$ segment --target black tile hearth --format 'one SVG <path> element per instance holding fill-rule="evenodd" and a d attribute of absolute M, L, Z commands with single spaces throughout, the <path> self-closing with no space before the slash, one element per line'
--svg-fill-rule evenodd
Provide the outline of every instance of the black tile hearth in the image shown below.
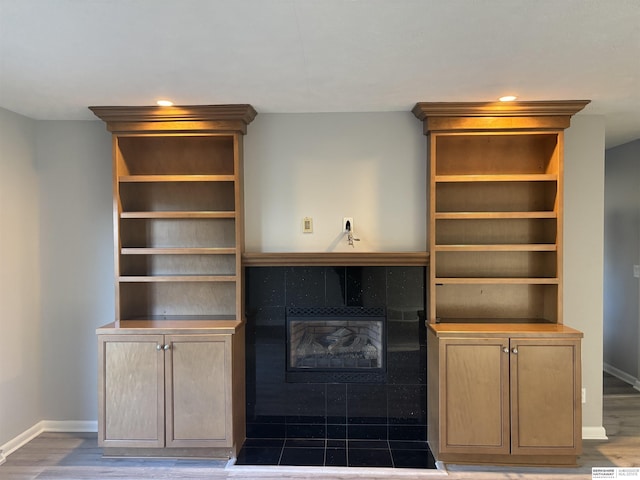
<path fill-rule="evenodd" d="M 393 467 L 393 464 L 390 450 L 386 449 L 377 449 L 373 450 L 365 449 L 355 449 L 349 448 L 347 460 L 350 467 Z"/>
<path fill-rule="evenodd" d="M 327 428 L 327 438 L 332 439 L 347 439 L 347 426 L 343 424 L 337 424 L 333 425 L 328 423 Z"/>
<path fill-rule="evenodd" d="M 435 460 L 428 447 L 426 442 L 413 442 L 407 441 L 391 442 L 380 440 L 282 439 L 247 439 L 236 460 L 236 465 L 310 466 L 343 467 L 380 467 L 393 468 L 436 469 Z"/>
<path fill-rule="evenodd" d="M 348 440 L 348 449 L 388 449 L 389 445 L 387 441 L 381 440 Z"/>
<path fill-rule="evenodd" d="M 236 460 L 236 465 L 277 465 L 279 464 L 282 451 L 282 448 L 272 447 L 243 447 Z"/>
<path fill-rule="evenodd" d="M 324 465 L 325 452 L 324 448 L 290 448 L 284 447 L 279 465 L 302 466 L 317 466 Z"/>
<path fill-rule="evenodd" d="M 344 467 L 348 466 L 347 461 L 347 450 L 344 448 L 331 448 L 327 447 L 325 453 L 325 462 L 324 466 L 339 466 Z"/>
<path fill-rule="evenodd" d="M 435 459 L 430 451 L 425 454 L 424 450 L 391 450 L 394 466 L 397 468 L 436 469 Z"/>
<path fill-rule="evenodd" d="M 347 425 L 347 437 L 350 439 L 386 439 L 388 434 L 388 427 L 385 423 L 380 425 Z"/>

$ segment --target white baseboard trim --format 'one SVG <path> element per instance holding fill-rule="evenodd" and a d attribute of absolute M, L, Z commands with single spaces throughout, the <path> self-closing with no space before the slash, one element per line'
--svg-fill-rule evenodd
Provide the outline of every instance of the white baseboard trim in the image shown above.
<path fill-rule="evenodd" d="M 43 432 L 97 432 L 97 421 L 57 421 L 45 420 L 40 423 L 43 423 Z"/>
<path fill-rule="evenodd" d="M 43 422 L 41 421 L 9 441 L 0 447 L 0 451 L 2 456 L 0 460 L 0 464 L 4 463 L 7 457 L 16 450 L 24 445 L 43 432 Z"/>
<path fill-rule="evenodd" d="M 608 440 L 605 428 L 601 426 L 597 427 L 582 427 L 582 440 Z"/>
<path fill-rule="evenodd" d="M 22 433 L 10 440 L 0 447 L 0 465 L 6 462 L 6 457 L 39 435 L 44 432 L 97 432 L 97 421 L 60 421 L 42 420 Z"/>
<path fill-rule="evenodd" d="M 608 373 L 629 384 L 635 388 L 636 390 L 640 390 L 640 380 L 625 372 L 605 362 L 603 365 L 603 370 Z"/>
<path fill-rule="evenodd" d="M 6 457 L 39 435 L 44 432 L 97 432 L 97 421 L 58 421 L 44 420 L 39 422 L 24 432 L 0 447 L 0 465 L 6 462 Z M 582 440 L 608 440 L 604 427 L 582 427 Z"/>

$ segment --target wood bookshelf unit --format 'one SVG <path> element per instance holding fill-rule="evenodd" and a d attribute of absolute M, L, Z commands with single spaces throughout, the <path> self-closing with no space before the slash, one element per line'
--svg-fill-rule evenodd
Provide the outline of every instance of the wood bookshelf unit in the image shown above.
<path fill-rule="evenodd" d="M 446 461 L 509 463 L 573 464 L 580 451 L 580 333 L 563 325 L 562 304 L 563 198 L 563 159 L 564 129 L 570 126 L 570 117 L 582 109 L 588 101 L 552 101 L 501 103 L 417 103 L 412 112 L 423 122 L 428 141 L 429 184 L 428 215 L 430 260 L 428 326 L 429 441 L 436 457 Z M 563 361 L 554 365 L 562 381 L 543 381 L 550 365 L 535 352 L 542 352 Z M 534 386 L 545 392 L 520 415 L 517 407 L 523 396 L 532 397 Z M 552 408 L 554 425 L 534 421 L 533 412 Z M 473 398 L 493 398 L 490 421 Z M 519 383 L 516 377 L 520 364 L 527 370 L 527 384 Z M 564 432 L 561 439 L 544 430 L 557 427 Z M 464 386 L 464 397 L 451 394 Z M 511 410 L 511 418 L 500 415 Z M 527 432 L 518 428 L 527 424 Z"/>
<path fill-rule="evenodd" d="M 113 208 L 116 312 L 114 323 L 98 329 L 100 353 L 100 398 L 99 441 L 102 446 L 112 448 L 159 448 L 162 454 L 175 454 L 175 448 L 195 447 L 212 449 L 198 454 L 231 456 L 244 439 L 244 358 L 242 256 L 244 249 L 242 166 L 243 136 L 257 112 L 249 105 L 212 105 L 169 107 L 90 107 L 113 134 Z M 118 378 L 137 378 L 136 385 L 148 386 L 147 398 L 140 404 L 119 389 Z M 188 403 L 176 401 L 199 396 L 197 407 L 201 422 L 193 423 L 190 419 L 194 413 L 182 410 Z M 152 420 L 141 426 L 127 420 L 144 410 Z M 180 440 L 168 437 L 180 431 Z"/>

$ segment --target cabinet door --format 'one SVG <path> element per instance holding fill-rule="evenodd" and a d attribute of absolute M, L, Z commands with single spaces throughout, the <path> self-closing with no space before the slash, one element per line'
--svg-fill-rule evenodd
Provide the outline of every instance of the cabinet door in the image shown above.
<path fill-rule="evenodd" d="M 164 340 L 170 347 L 165 358 L 166 366 L 166 395 L 167 431 L 166 446 L 171 447 L 217 447 L 230 446 L 231 418 L 230 411 L 231 407 L 231 337 L 227 335 L 167 335 Z"/>
<path fill-rule="evenodd" d="M 440 343 L 440 402 L 441 408 L 440 439 L 440 452 L 445 453 L 492 454 L 508 454 L 510 449 L 509 434 L 509 368 L 508 339 L 504 338 L 470 338 L 468 339 L 443 339 Z"/>
<path fill-rule="evenodd" d="M 99 335 L 99 442 L 102 447 L 164 447 L 164 352 L 157 347 L 162 345 L 163 335 Z"/>
<path fill-rule="evenodd" d="M 511 338 L 512 450 L 512 454 L 545 455 L 578 455 L 581 449 L 581 402 L 580 341 L 569 339 L 553 339 Z"/>

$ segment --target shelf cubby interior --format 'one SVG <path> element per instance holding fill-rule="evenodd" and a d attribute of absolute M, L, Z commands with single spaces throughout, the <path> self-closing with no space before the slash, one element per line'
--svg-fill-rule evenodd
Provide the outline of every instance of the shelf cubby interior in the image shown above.
<path fill-rule="evenodd" d="M 164 211 L 168 212 L 201 211 L 233 212 L 235 210 L 234 187 L 234 182 L 161 182 L 139 183 L 119 183 L 120 204 L 123 212 L 145 212 Z"/>
<path fill-rule="evenodd" d="M 133 319 L 140 319 L 158 316 L 207 316 L 224 315 L 234 319 L 236 308 L 236 282 L 162 282 L 158 283 L 119 283 L 120 315 L 120 320 Z"/>
<path fill-rule="evenodd" d="M 557 182 L 553 181 L 494 182 L 458 182 L 436 183 L 435 188 L 436 199 L 435 206 L 435 212 L 526 212 L 547 211 L 551 212 L 557 210 Z"/>
<path fill-rule="evenodd" d="M 502 321 L 508 322 L 517 319 L 529 319 L 536 321 L 557 322 L 558 300 L 558 285 L 514 284 L 474 284 L 470 285 L 460 284 L 436 285 L 435 313 L 437 321 L 455 321 L 452 319 L 485 319 L 489 322 Z"/>
<path fill-rule="evenodd" d="M 558 174 L 559 157 L 557 133 L 511 133 L 489 134 L 484 132 L 480 134 L 441 134 L 434 136 L 437 159 L 435 169 L 435 175 L 512 175 L 543 174 Z"/>
<path fill-rule="evenodd" d="M 555 244 L 557 232 L 557 224 L 556 219 L 541 219 L 537 218 L 531 219 L 518 218 L 520 219 L 480 219 L 452 220 L 446 219 L 436 220 L 435 245 L 485 245 L 526 244 Z"/>
<path fill-rule="evenodd" d="M 483 252 L 435 252 L 433 262 L 436 278 L 557 278 L 557 255 L 556 251 L 546 252 L 520 251 L 487 251 Z"/>
<path fill-rule="evenodd" d="M 164 135 L 160 136 L 146 135 L 142 136 L 118 136 L 116 147 L 117 170 L 119 176 L 148 175 L 234 175 L 234 141 L 233 136 L 197 136 Z"/>
<path fill-rule="evenodd" d="M 235 247 L 235 219 L 134 219 L 120 219 L 120 236 L 122 248 L 197 248 L 202 247 L 225 248 Z"/>
<path fill-rule="evenodd" d="M 206 255 L 195 254 L 191 255 L 120 255 L 120 276 L 169 276 L 174 275 L 178 276 L 219 275 L 236 275 L 236 255 Z"/>

